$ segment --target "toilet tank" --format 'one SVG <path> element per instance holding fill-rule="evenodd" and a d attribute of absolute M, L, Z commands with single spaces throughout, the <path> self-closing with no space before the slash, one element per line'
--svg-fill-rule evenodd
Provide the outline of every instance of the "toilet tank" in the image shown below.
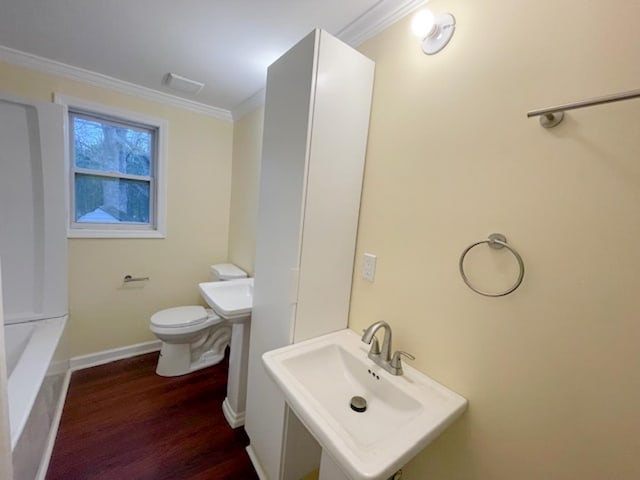
<path fill-rule="evenodd" d="M 228 263 L 223 264 L 219 264 L 211 265 L 210 269 L 212 281 L 222 281 L 235 279 L 246 278 L 247 274 L 246 272 L 235 265 Z"/>

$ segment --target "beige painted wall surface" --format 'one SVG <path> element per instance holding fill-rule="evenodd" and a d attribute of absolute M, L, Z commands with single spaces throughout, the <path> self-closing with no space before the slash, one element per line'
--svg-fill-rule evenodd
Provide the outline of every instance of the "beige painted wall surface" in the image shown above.
<path fill-rule="evenodd" d="M 148 328 L 150 315 L 158 309 L 200 302 L 196 283 L 209 279 L 208 265 L 227 260 L 227 248 L 231 181 L 232 123 L 180 109 L 128 96 L 0 62 L 0 90 L 29 98 L 51 101 L 52 91 L 167 119 L 169 124 L 168 153 L 167 233 L 166 239 L 69 239 L 70 320 L 67 327 L 73 356 L 129 345 L 155 339 Z M 126 274 L 152 277 L 149 282 L 125 287 L 121 281 Z"/>
<path fill-rule="evenodd" d="M 259 108 L 234 123 L 231 207 L 229 231 L 229 261 L 237 265 L 252 275 L 254 266 L 256 228 L 258 205 L 262 136 L 264 109 Z"/>
<path fill-rule="evenodd" d="M 360 223 L 350 325 L 355 332 L 382 318 L 393 326 L 395 348 L 414 353 L 416 367 L 469 399 L 470 407 L 461 419 L 406 467 L 404 478 L 416 480 L 640 479 L 640 349 L 640 296 L 637 291 L 640 250 L 640 100 L 570 112 L 561 126 L 549 131 L 524 115 L 527 110 L 640 87 L 640 2 L 524 1 L 447 2 L 438 0 L 428 4 L 436 13 L 449 10 L 457 17 L 456 33 L 448 47 L 436 56 L 422 55 L 419 41 L 411 36 L 408 17 L 363 45 L 361 51 L 376 61 L 376 80 Z M 458 258 L 463 248 L 495 231 L 503 232 L 523 256 L 527 271 L 522 287 L 509 297 L 495 299 L 479 296 L 466 287 L 458 274 Z M 513 265 L 506 252 L 491 252 L 485 245 L 470 256 L 467 269 L 481 288 L 498 289 L 514 281 Z M 375 283 L 365 283 L 359 275 L 364 251 L 379 255 Z"/>

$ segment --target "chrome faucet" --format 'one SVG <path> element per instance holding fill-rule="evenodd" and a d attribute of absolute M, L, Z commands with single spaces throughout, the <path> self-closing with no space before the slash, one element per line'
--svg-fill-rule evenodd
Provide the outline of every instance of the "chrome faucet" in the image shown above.
<path fill-rule="evenodd" d="M 371 344 L 371 348 L 369 352 L 368 357 L 385 370 L 394 375 L 402 375 L 403 371 L 401 361 L 401 356 L 404 356 L 412 360 L 416 359 L 411 354 L 401 351 L 397 351 L 391 356 L 392 331 L 388 323 L 383 321 L 379 321 L 366 328 L 362 337 L 362 341 L 367 344 Z M 381 328 L 385 329 L 382 347 L 380 350 L 379 344 L 375 335 L 376 331 Z"/>

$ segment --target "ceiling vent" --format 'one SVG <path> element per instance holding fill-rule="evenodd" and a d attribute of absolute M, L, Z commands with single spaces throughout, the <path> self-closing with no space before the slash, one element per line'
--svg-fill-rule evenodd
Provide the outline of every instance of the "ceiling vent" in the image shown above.
<path fill-rule="evenodd" d="M 165 85 L 175 90 L 185 93 L 195 94 L 199 93 L 204 86 L 204 83 L 198 82 L 176 74 L 172 73 L 167 73 L 164 80 Z"/>

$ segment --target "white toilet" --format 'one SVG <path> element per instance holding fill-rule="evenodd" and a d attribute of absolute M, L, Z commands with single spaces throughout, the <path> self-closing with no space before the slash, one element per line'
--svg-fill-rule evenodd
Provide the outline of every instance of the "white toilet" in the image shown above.
<path fill-rule="evenodd" d="M 170 377 L 183 375 L 219 363 L 224 357 L 226 347 L 230 344 L 232 327 L 228 321 L 221 318 L 210 309 L 206 309 L 201 306 L 183 306 L 161 310 L 150 317 L 150 330 L 163 342 L 156 370 L 157 375 Z M 211 266 L 211 273 L 212 281 L 222 281 L 247 277 L 246 272 L 231 264 L 218 264 Z"/>

